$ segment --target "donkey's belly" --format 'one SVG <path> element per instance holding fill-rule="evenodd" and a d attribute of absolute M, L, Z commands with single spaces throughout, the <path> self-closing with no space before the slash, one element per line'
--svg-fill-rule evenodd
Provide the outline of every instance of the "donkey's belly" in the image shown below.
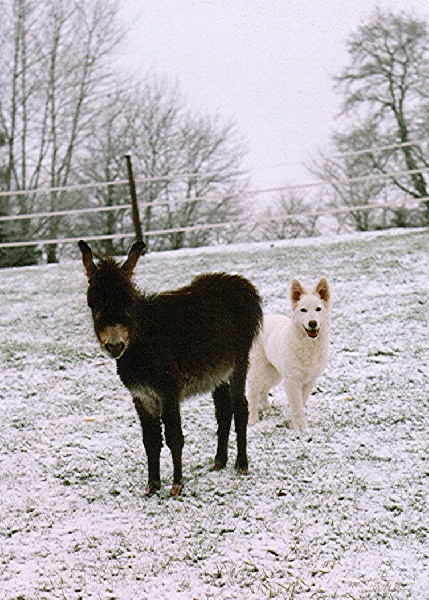
<path fill-rule="evenodd" d="M 209 370 L 197 376 L 189 376 L 184 378 L 185 380 L 182 397 L 185 398 L 194 395 L 207 392 L 212 392 L 219 385 L 224 382 L 228 382 L 231 376 L 233 370 L 230 368 L 223 368 L 225 369 Z"/>
<path fill-rule="evenodd" d="M 222 368 L 224 369 L 210 370 L 198 375 L 184 376 L 178 400 L 180 401 L 187 397 L 206 392 L 212 392 L 219 385 L 224 382 L 228 382 L 232 373 L 232 368 Z M 155 417 L 160 417 L 162 412 L 162 396 L 152 386 L 136 383 L 126 385 L 134 399 L 139 401 L 139 402 L 149 414 Z"/>

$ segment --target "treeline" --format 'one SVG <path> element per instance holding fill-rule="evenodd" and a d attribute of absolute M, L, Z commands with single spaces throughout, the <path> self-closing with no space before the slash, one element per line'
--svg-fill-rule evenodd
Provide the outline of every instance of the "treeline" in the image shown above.
<path fill-rule="evenodd" d="M 114 206 L 129 203 L 126 186 L 111 186 L 65 193 L 60 190 L 47 193 L 19 194 L 22 190 L 125 179 L 124 154 L 132 153 L 136 181 L 147 177 L 151 181 L 138 187 L 144 230 L 176 229 L 221 222 L 247 221 L 244 227 L 174 231 L 167 235 L 150 237 L 153 250 L 248 239 L 280 238 L 319 234 L 324 225 L 314 213 L 318 210 L 349 208 L 347 213 L 337 213 L 330 226 L 339 229 L 369 230 L 383 227 L 420 225 L 429 223 L 427 184 L 429 124 L 429 38 L 427 22 L 411 15 L 378 10 L 349 37 L 348 48 L 349 61 L 333 82 L 344 102 L 332 140 L 332 149 L 308 165 L 309 172 L 326 183 L 322 188 L 270 196 L 262 210 L 253 209 L 246 199 L 247 181 L 242 168 L 246 145 L 235 125 L 224 121 L 217 115 L 200 115 L 189 109 L 178 88 L 161 75 L 148 77 L 140 81 L 123 78 L 111 67 L 123 36 L 116 0 L 4 0 L 0 32 L 3 66 L 0 72 L 0 191 L 15 192 L 0 198 L 0 216 L 93 207 Z M 53 217 L 0 221 L 0 242 L 36 239 L 50 239 L 93 234 L 110 235 L 132 230 L 129 211 L 119 210 L 65 218 Z M 0 249 L 0 266 L 34 263 L 39 257 L 37 247 Z M 126 250 L 120 239 L 101 241 L 98 250 L 116 253 Z M 57 243 L 45 248 L 48 262 L 58 260 Z M 380 210 L 361 210 L 356 208 L 379 203 Z M 415 206 L 410 209 L 406 200 L 415 199 Z"/>
<path fill-rule="evenodd" d="M 163 178 L 141 188 L 139 197 L 147 206 L 143 216 L 145 229 L 185 226 L 196 223 L 235 218 L 240 210 L 239 198 L 247 183 L 240 171 L 244 145 L 233 123 L 224 123 L 218 116 L 196 114 L 188 109 L 177 87 L 161 77 L 149 77 L 140 82 L 122 79 L 110 66 L 124 34 L 119 24 L 117 3 L 112 0 L 5 0 L 0 29 L 3 63 L 0 73 L 0 182 L 2 191 L 18 191 L 37 188 L 56 188 L 73 184 L 125 178 L 124 154 L 132 152 L 136 178 Z M 88 233 L 109 234 L 129 230 L 128 211 L 116 211 L 71 219 L 62 217 L 0 221 L 0 241 L 58 238 Z M 52 191 L 48 194 L 14 194 L 0 197 L 0 215 L 18 215 L 91 206 L 108 206 L 129 202 L 126 187 L 109 186 L 92 192 L 79 191 L 73 192 Z M 194 245 L 207 242 L 207 231 L 184 236 L 180 231 L 155 242 L 156 247 L 180 248 L 183 244 Z M 0 265 L 29 264 L 37 260 L 37 249 L 0 249 Z M 107 241 L 103 249 L 110 252 L 122 252 L 121 242 Z M 57 261 L 57 244 L 47 247 L 47 261 Z M 180 181 L 169 181 L 166 177 L 179 172 L 190 174 Z M 155 204 L 162 201 L 163 210 L 155 210 Z M 192 201 L 200 197 L 206 198 L 204 202 Z"/>

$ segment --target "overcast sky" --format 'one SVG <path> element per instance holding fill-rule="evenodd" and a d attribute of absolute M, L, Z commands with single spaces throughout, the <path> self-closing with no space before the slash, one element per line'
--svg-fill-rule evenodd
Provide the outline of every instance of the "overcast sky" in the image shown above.
<path fill-rule="evenodd" d="M 402 9 L 429 20 L 429 3 L 425 0 L 218 0 L 120 0 L 123 16 L 131 29 L 123 48 L 123 62 L 131 71 L 144 74 L 150 71 L 165 75 L 173 82 L 177 80 L 189 106 L 204 113 L 218 113 L 227 120 L 233 118 L 246 139 L 249 153 L 245 166 L 251 170 L 254 185 L 258 186 L 308 182 L 314 179 L 300 165 L 320 150 L 327 149 L 341 99 L 332 90 L 332 76 L 338 75 L 347 61 L 346 40 L 371 14 L 377 5 L 383 8 Z"/>

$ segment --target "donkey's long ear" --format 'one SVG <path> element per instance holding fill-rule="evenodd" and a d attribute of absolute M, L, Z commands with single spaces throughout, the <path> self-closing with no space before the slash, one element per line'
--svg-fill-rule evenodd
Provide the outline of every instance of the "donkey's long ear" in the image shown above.
<path fill-rule="evenodd" d="M 81 239 L 78 243 L 82 255 L 82 259 L 88 280 L 90 279 L 93 274 L 97 269 L 97 267 L 94 262 L 92 250 L 86 242 Z"/>
<path fill-rule="evenodd" d="M 326 277 L 321 277 L 321 278 L 316 285 L 314 289 L 314 293 L 318 294 L 323 301 L 328 304 L 331 300 L 331 296 L 330 289 L 328 281 Z"/>
<path fill-rule="evenodd" d="M 299 280 L 294 278 L 291 283 L 291 287 L 290 296 L 293 310 L 298 302 L 302 295 L 306 293 L 306 290 Z"/>
<path fill-rule="evenodd" d="M 140 256 L 145 253 L 147 247 L 145 243 L 141 241 L 138 241 L 133 244 L 128 254 L 128 256 L 122 267 L 126 272 L 129 277 L 131 277 Z"/>

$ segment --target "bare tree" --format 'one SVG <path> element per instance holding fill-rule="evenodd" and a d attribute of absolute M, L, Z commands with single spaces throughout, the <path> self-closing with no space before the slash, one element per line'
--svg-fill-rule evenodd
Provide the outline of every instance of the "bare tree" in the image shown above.
<path fill-rule="evenodd" d="M 330 192 L 325 199 L 325 207 L 334 210 L 346 208 L 351 210 L 336 213 L 336 217 L 342 228 L 352 228 L 358 231 L 366 231 L 381 227 L 382 223 L 379 218 L 379 214 L 368 208 L 384 198 L 384 193 L 387 189 L 385 180 L 374 178 L 374 170 L 372 157 L 366 153 L 356 155 L 347 153 L 347 149 L 351 146 L 357 148 L 361 141 L 357 139 L 356 131 L 345 140 L 344 136 L 334 138 L 338 150 L 344 150 L 344 154 L 321 158 L 317 167 L 313 166 L 312 172 L 329 184 Z"/>
<path fill-rule="evenodd" d="M 105 59 L 119 42 L 120 38 L 115 24 L 116 2 L 81 0 L 72 5 L 64 0 L 50 0 L 49 12 L 51 40 L 49 62 L 49 77 L 46 89 L 46 105 L 49 116 L 50 138 L 50 187 L 64 187 L 68 182 L 74 156 L 79 142 L 88 130 L 88 122 L 91 118 L 95 108 L 93 94 L 101 94 L 103 98 L 110 75 L 104 64 Z M 51 238 L 57 237 L 58 225 L 56 218 L 51 218 L 48 234 Z M 61 202 L 61 196 L 55 192 L 51 196 L 50 210 L 57 210 Z M 53 244 L 48 250 L 48 262 L 56 262 L 56 250 Z"/>
<path fill-rule="evenodd" d="M 150 76 L 138 84 L 118 87 L 118 91 L 110 97 L 104 110 L 92 122 L 93 131 L 87 142 L 85 157 L 80 159 L 80 168 L 76 175 L 81 181 L 106 180 L 107 176 L 121 179 L 125 177 L 124 154 L 130 152 L 133 157 L 133 166 L 144 231 L 148 234 L 151 249 L 166 249 L 200 245 L 211 241 L 230 240 L 235 227 L 228 228 L 228 235 L 222 234 L 220 229 L 212 231 L 207 225 L 224 221 L 234 221 L 239 217 L 241 210 L 240 196 L 247 183 L 240 170 L 243 153 L 242 141 L 233 124 L 223 124 L 219 118 L 195 115 L 187 111 L 177 85 L 171 84 L 164 78 Z M 129 212 L 117 211 L 86 217 L 86 224 L 101 233 L 118 233 L 130 227 Z M 101 206 L 129 202 L 126 188 L 101 189 L 91 195 L 90 203 Z M 113 253 L 122 251 L 121 241 L 109 241 L 104 248 Z M 175 230 L 168 234 L 157 235 L 150 232 L 167 229 Z M 76 219 L 73 226 L 84 222 Z M 194 225 L 203 227 L 192 231 Z"/>
<path fill-rule="evenodd" d="M 1 75 L 2 91 L 0 95 L 0 122 L 8 142 L 8 189 L 15 190 L 33 188 L 42 184 L 54 187 L 65 186 L 69 180 L 75 154 L 87 130 L 91 115 L 97 109 L 95 99 L 102 100 L 110 77 L 106 59 L 120 40 L 115 18 L 117 11 L 116 0 L 75 0 L 71 3 L 64 0 L 9 0 L 2 29 L 7 34 L 3 49 L 10 61 L 5 60 Z M 11 210 L 24 214 L 37 206 L 45 198 L 20 194 Z M 62 206 L 61 193 L 53 192 L 42 208 L 56 210 Z M 44 226 L 49 237 L 56 238 L 59 224 L 55 217 Z M 38 227 L 24 219 L 22 235 L 27 234 Z M 56 260 L 55 246 L 50 246 L 48 254 L 49 261 Z"/>
<path fill-rule="evenodd" d="M 126 173 L 124 155 L 129 152 L 134 133 L 127 115 L 129 109 L 128 98 L 122 87 L 118 86 L 106 99 L 104 110 L 95 116 L 91 123 L 90 135 L 86 138 L 85 150 L 74 172 L 74 178 L 80 183 L 103 182 L 114 182 L 126 179 Z M 129 230 L 131 221 L 129 210 L 118 209 L 118 210 L 86 214 L 80 217 L 74 218 L 67 225 L 72 235 L 83 235 L 95 232 L 106 235 L 114 235 Z M 107 207 L 129 205 L 128 185 L 111 185 L 92 188 L 86 193 L 80 191 L 78 201 L 82 207 Z M 113 255 L 125 253 L 128 243 L 119 238 L 104 240 L 94 244 L 94 248 L 99 252 Z"/>
<path fill-rule="evenodd" d="M 184 175 L 181 181 L 180 203 L 169 205 L 168 218 L 169 227 L 183 228 L 203 224 L 210 224 L 237 220 L 243 210 L 240 199 L 244 192 L 247 184 L 241 169 L 241 162 L 244 154 L 243 145 L 234 124 L 223 124 L 217 116 L 212 117 L 188 115 L 180 128 L 180 146 L 182 150 L 181 162 Z M 196 246 L 209 242 L 213 237 L 213 231 L 207 228 L 189 232 L 179 231 L 171 234 L 170 243 L 172 248 L 179 248 L 186 244 Z"/>
<path fill-rule="evenodd" d="M 32 73 L 41 67 L 43 55 L 40 45 L 36 42 L 37 28 L 43 9 L 33 0 L 14 0 L 3 6 L 1 26 L 2 54 L 4 65 L 0 72 L 0 121 L 7 151 L 5 170 L 5 187 L 7 191 L 20 191 L 37 184 L 40 171 L 37 159 L 33 158 L 35 165 L 33 176 L 30 174 L 29 157 L 34 155 L 34 123 L 43 121 L 44 116 L 36 109 L 34 101 L 37 96 L 37 85 L 34 80 Z M 4 206 L 5 214 L 25 214 L 32 211 L 37 196 L 27 194 L 17 194 L 8 198 Z M 35 262 L 37 256 L 32 249 L 3 251 L 2 265 L 24 264 Z M 15 224 L 4 227 L 4 234 L 8 239 L 12 226 L 15 238 L 25 238 L 30 230 L 30 220 L 19 220 Z"/>
<path fill-rule="evenodd" d="M 344 95 L 342 116 L 344 120 L 340 130 L 332 137 L 336 152 L 346 152 L 382 147 L 386 149 L 366 152 L 346 159 L 341 162 L 324 157 L 323 165 L 331 168 L 318 168 L 319 173 L 324 171 L 324 179 L 332 182 L 338 197 L 347 205 L 360 204 L 386 198 L 386 189 L 392 201 L 392 223 L 398 222 L 404 214 L 403 201 L 406 197 L 426 199 L 428 195 L 426 172 L 429 162 L 426 141 L 420 143 L 424 133 L 428 135 L 429 61 L 429 36 L 427 23 L 403 12 L 396 13 L 377 9 L 366 24 L 361 25 L 348 41 L 349 63 L 335 80 L 337 90 Z M 341 184 L 337 167 L 343 177 L 354 178 L 378 174 L 382 176 L 377 183 L 372 182 L 367 185 Z M 359 228 L 364 227 L 378 226 L 378 222 L 365 224 L 361 221 L 372 218 L 356 214 L 354 218 Z M 422 202 L 425 220 L 429 223 L 429 202 Z"/>
<path fill-rule="evenodd" d="M 254 235 L 259 239 L 278 240 L 302 237 L 309 237 L 315 235 L 318 217 L 317 213 L 317 205 L 309 200 L 295 190 L 287 192 L 282 192 L 275 196 L 270 204 L 262 213 L 260 217 L 260 224 L 254 232 Z"/>
<path fill-rule="evenodd" d="M 7 151 L 4 182 L 6 189 L 18 192 L 3 203 L 2 212 L 23 215 L 41 210 L 53 212 L 76 205 L 110 206 L 126 202 L 125 190 L 112 185 L 89 194 L 63 194 L 61 188 L 72 182 L 123 177 L 123 153 L 132 151 L 139 196 L 143 206 L 144 227 L 147 231 L 168 226 L 175 229 L 233 217 L 241 210 L 237 197 L 245 185 L 238 172 L 243 152 L 241 143 L 233 125 L 222 125 L 218 118 L 190 115 L 175 85 L 171 85 L 164 79 L 151 76 L 135 87 L 129 82 L 118 91 L 116 81 L 114 86 L 108 61 L 121 36 L 116 22 L 117 0 L 7 0 L 0 27 L 4 66 L 0 73 L 0 127 Z M 126 212 L 119 211 L 94 214 L 86 219 L 57 217 L 25 219 L 18 222 L 20 238 L 44 236 L 54 240 L 91 223 L 109 234 L 120 232 L 128 226 Z M 153 240 L 156 247 L 174 247 L 202 243 L 210 237 L 209 232 L 191 233 L 178 232 Z M 23 194 L 19 192 L 41 186 L 55 188 L 48 194 Z M 55 243 L 48 245 L 48 262 L 57 261 L 57 248 Z M 110 241 L 104 249 L 113 252 L 120 250 L 120 243 Z"/>
<path fill-rule="evenodd" d="M 182 110 L 177 88 L 169 86 L 165 80 L 149 77 L 141 83 L 129 82 L 117 83 L 116 88 L 110 95 L 102 112 L 96 115 L 91 123 L 91 135 L 87 138 L 84 154 L 74 176 L 81 182 L 94 181 L 112 181 L 126 178 L 124 155 L 130 153 L 133 158 L 133 165 L 144 230 L 149 231 L 154 227 L 165 226 L 153 221 L 153 212 L 157 202 L 165 204 L 174 176 L 180 168 L 178 157 L 180 151 L 177 134 L 178 113 Z M 104 235 L 117 234 L 130 229 L 129 211 L 118 210 L 100 213 L 81 219 L 74 219 L 74 227 L 78 229 L 83 226 Z M 110 186 L 96 191 L 86 200 L 95 206 L 106 207 L 129 203 L 128 188 L 124 186 Z M 100 248 L 112 254 L 124 252 L 123 242 L 118 238 L 99 244 Z"/>
<path fill-rule="evenodd" d="M 155 203 L 169 200 L 169 194 L 175 187 L 175 177 L 181 170 L 181 161 L 182 141 L 179 136 L 179 126 L 184 110 L 184 105 L 177 84 L 171 85 L 165 77 L 149 76 L 136 86 L 129 98 L 126 115 L 129 130 L 131 134 L 130 147 L 135 158 L 135 167 L 138 178 L 146 181 L 139 186 L 139 197 L 143 204 L 144 229 L 148 231 L 162 226 L 154 215 L 156 208 Z"/>

